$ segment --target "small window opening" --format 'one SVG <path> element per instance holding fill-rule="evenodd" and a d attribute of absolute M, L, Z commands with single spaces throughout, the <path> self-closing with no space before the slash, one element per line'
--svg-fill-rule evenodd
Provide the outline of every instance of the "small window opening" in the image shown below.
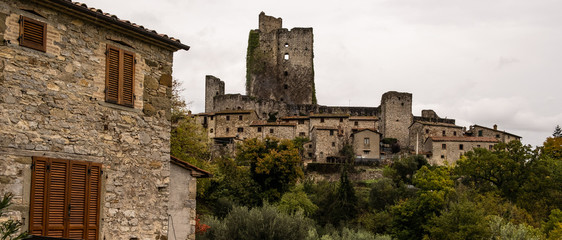
<path fill-rule="evenodd" d="M 214 130 L 211 128 L 210 131 L 210 133 L 213 133 Z"/>
<path fill-rule="evenodd" d="M 283 87 L 285 88 L 283 89 L 288 89 L 288 85 L 286 84 L 285 83 Z"/>
<path fill-rule="evenodd" d="M 442 149 L 445 150 L 446 148 L 446 144 L 442 144 Z"/>
<path fill-rule="evenodd" d="M 354 124 L 354 126 L 358 126 L 358 121 L 355 121 Z"/>
<path fill-rule="evenodd" d="M 274 133 L 274 129 L 270 129 L 270 133 Z"/>
<path fill-rule="evenodd" d="M 442 136 L 446 136 L 446 131 L 442 131 Z"/>
<path fill-rule="evenodd" d="M 284 100 L 284 98 L 280 98 L 280 101 L 283 102 Z"/>
<path fill-rule="evenodd" d="M 303 137 L 304 135 L 305 137 L 305 132 L 299 132 L 299 136 Z"/>
<path fill-rule="evenodd" d="M 262 128 L 260 127 L 258 127 L 257 130 L 257 132 L 262 132 Z"/>
<path fill-rule="evenodd" d="M 284 76 L 288 76 L 288 72 L 286 71 L 284 71 Z"/>
<path fill-rule="evenodd" d="M 460 144 L 459 146 L 459 150 L 464 150 L 464 148 L 463 144 Z"/>
<path fill-rule="evenodd" d="M 445 158 L 444 155 L 441 155 L 441 159 L 444 159 Z"/>
<path fill-rule="evenodd" d="M 230 116 L 226 116 L 226 121 L 229 121 L 230 120 Z"/>
<path fill-rule="evenodd" d="M 216 96 L 220 95 L 219 94 L 218 90 L 216 93 Z"/>
<path fill-rule="evenodd" d="M 243 116 L 241 115 L 239 115 L 239 120 L 243 120 Z"/>
<path fill-rule="evenodd" d="M 429 133 L 429 129 L 426 129 L 425 132 L 427 135 Z"/>
<path fill-rule="evenodd" d="M 343 118 L 341 118 L 340 117 L 339 122 L 343 122 Z"/>
<path fill-rule="evenodd" d="M 320 121 L 322 123 L 324 123 L 325 119 L 323 118 L 321 118 Z"/>
<path fill-rule="evenodd" d="M 284 55 L 284 60 L 289 60 L 289 55 L 290 54 L 286 53 Z"/>
<path fill-rule="evenodd" d="M 333 136 L 334 134 L 334 130 L 330 130 L 330 136 Z"/>
<path fill-rule="evenodd" d="M 214 120 L 214 116 L 212 116 L 211 115 L 210 120 Z"/>
<path fill-rule="evenodd" d="M 284 47 L 288 47 L 289 45 L 290 44 L 286 43 L 285 42 Z"/>
<path fill-rule="evenodd" d="M 304 120 L 298 120 L 298 124 L 304 124 Z"/>
<path fill-rule="evenodd" d="M 229 133 L 229 128 L 226 128 L 226 133 Z"/>
<path fill-rule="evenodd" d="M 240 127 L 241 128 L 237 128 L 237 132 L 239 133 L 243 133 L 244 132 L 244 128 Z"/>
<path fill-rule="evenodd" d="M 457 136 L 457 134 L 455 130 L 453 133 L 454 136 Z"/>
<path fill-rule="evenodd" d="M 336 143 L 335 145 L 335 142 L 332 142 L 332 147 L 335 147 Z"/>

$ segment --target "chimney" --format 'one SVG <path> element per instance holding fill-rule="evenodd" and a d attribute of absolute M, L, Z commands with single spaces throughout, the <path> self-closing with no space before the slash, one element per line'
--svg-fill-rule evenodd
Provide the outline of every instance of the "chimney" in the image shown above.
<path fill-rule="evenodd" d="M 497 124 L 494 124 L 493 129 L 496 130 L 497 130 Z"/>

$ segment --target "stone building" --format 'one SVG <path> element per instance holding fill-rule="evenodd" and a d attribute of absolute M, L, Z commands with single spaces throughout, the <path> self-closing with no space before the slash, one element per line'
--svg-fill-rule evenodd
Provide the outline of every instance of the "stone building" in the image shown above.
<path fill-rule="evenodd" d="M 168 224 L 169 228 L 168 235 L 168 239 L 195 239 L 196 203 L 197 183 L 196 178 L 208 178 L 212 176 L 209 172 L 196 167 L 186 162 L 171 156 L 170 161 L 170 177 L 172 180 L 169 185 L 170 192 L 169 201 L 169 217 Z"/>
<path fill-rule="evenodd" d="M 459 137 L 464 135 L 463 127 L 454 124 L 434 122 L 420 121 L 415 121 L 409 128 L 409 148 L 415 152 L 419 152 L 423 149 L 426 139 L 433 136 L 450 137 Z"/>
<path fill-rule="evenodd" d="M 270 125 L 276 125 L 278 119 L 284 123 L 292 123 L 292 130 L 288 125 L 286 130 L 295 132 L 283 136 L 306 137 L 310 139 L 308 157 L 310 161 L 324 162 L 333 160 L 345 141 L 350 141 L 356 135 L 381 133 L 376 142 L 386 138 L 391 142 L 396 139 L 403 153 L 424 152 L 426 140 L 431 137 L 461 137 L 465 135 L 465 128 L 455 125 L 455 119 L 442 118 L 434 111 L 430 109 L 422 110 L 420 117 L 412 114 L 413 97 L 411 93 L 392 91 L 384 93 L 374 107 L 346 106 L 326 106 L 317 104 L 314 87 L 313 50 L 313 36 L 311 28 L 294 28 L 290 31 L 282 27 L 282 19 L 269 16 L 262 12 L 259 16 L 258 29 L 250 31 L 247 56 L 246 95 L 225 93 L 225 82 L 213 76 L 206 76 L 205 112 L 197 116 L 202 116 L 223 111 L 234 111 L 250 110 L 255 111 L 258 122 L 268 121 Z M 357 146 L 355 155 L 367 158 L 378 158 L 382 154 L 380 149 L 372 150 L 367 155 L 360 142 L 354 142 Z M 492 135 L 506 141 L 519 136 L 502 132 L 487 132 L 487 130 L 478 128 L 484 136 Z M 243 137 L 263 137 L 264 133 L 256 136 L 257 130 Z M 377 147 L 380 145 L 370 140 L 370 147 Z M 358 132 L 364 129 L 371 129 L 375 132 Z M 225 127 L 220 124 L 215 124 L 215 128 Z M 326 134 L 331 131 L 338 136 Z M 475 135 L 470 131 L 466 133 Z M 391 154 L 385 156 L 391 158 Z"/>
<path fill-rule="evenodd" d="M 490 137 L 469 137 L 460 136 L 456 137 L 430 137 L 425 141 L 424 148 L 424 152 L 430 164 L 435 165 L 441 165 L 448 164 L 453 165 L 465 152 L 473 150 L 475 148 L 479 148 L 492 149 L 493 145 L 497 144 L 498 140 Z"/>
<path fill-rule="evenodd" d="M 87 6 L 66 0 L 5 0 L 0 3 L 0 137 L 0 194 L 11 192 L 15 195 L 11 215 L 24 222 L 23 229 L 35 235 L 81 239 L 165 239 L 168 235 L 168 220 L 171 178 L 170 173 L 170 106 L 173 53 L 178 50 L 189 50 L 188 46 L 175 39 Z"/>
<path fill-rule="evenodd" d="M 380 159 L 380 138 L 381 134 L 374 129 L 368 128 L 364 129 L 359 129 L 352 134 L 352 139 L 354 151 L 357 157 L 357 160 L 361 161 L 365 161 L 374 160 Z"/>
<path fill-rule="evenodd" d="M 484 127 L 479 125 L 472 125 L 467 132 L 468 135 L 478 137 L 490 137 L 495 138 L 500 141 L 506 143 L 515 140 L 520 141 L 521 137 L 511 133 L 497 129 L 497 125 L 494 125 L 493 128 Z"/>

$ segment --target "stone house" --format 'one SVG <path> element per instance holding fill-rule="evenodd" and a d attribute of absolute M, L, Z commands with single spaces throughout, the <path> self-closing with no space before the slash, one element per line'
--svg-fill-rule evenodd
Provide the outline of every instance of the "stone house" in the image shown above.
<path fill-rule="evenodd" d="M 415 121 L 409 128 L 409 148 L 416 152 L 416 150 L 421 151 L 427 138 L 434 136 L 447 137 L 459 137 L 464 135 L 463 127 L 448 123 L 433 122 L 427 121 Z"/>
<path fill-rule="evenodd" d="M 188 163 L 171 156 L 170 161 L 170 177 L 172 180 L 169 185 L 170 192 L 169 201 L 169 217 L 168 224 L 169 228 L 168 235 L 168 239 L 195 239 L 196 204 L 197 178 L 208 178 L 213 176 L 210 173 L 194 166 Z"/>
<path fill-rule="evenodd" d="M 292 123 L 296 125 L 296 136 L 300 137 L 304 137 L 308 138 L 310 133 L 310 117 L 308 116 L 286 116 L 288 117 L 283 117 L 282 116 L 281 121 L 289 123 Z"/>
<path fill-rule="evenodd" d="M 356 159 L 359 161 L 368 161 L 373 160 L 380 159 L 380 142 L 381 134 L 372 128 L 368 128 L 364 129 L 359 129 L 352 134 L 352 142 L 354 151 L 356 155 Z"/>
<path fill-rule="evenodd" d="M 255 121 L 250 126 L 250 134 L 248 138 L 254 138 L 263 139 L 267 138 L 288 139 L 293 139 L 297 136 L 295 136 L 296 123 L 277 122 Z"/>
<path fill-rule="evenodd" d="M 339 152 L 342 148 L 346 140 L 348 140 L 347 136 L 343 134 L 338 127 L 322 126 L 314 126 L 311 131 L 312 152 L 314 156 L 313 161 L 320 162 L 336 162 L 339 155 Z"/>
<path fill-rule="evenodd" d="M 500 141 L 506 143 L 515 140 L 520 141 L 522 137 L 506 132 L 507 131 L 498 130 L 497 125 L 494 125 L 493 128 L 490 128 L 478 125 L 472 125 L 467 132 L 467 135 L 478 137 L 490 137 L 495 138 Z"/>
<path fill-rule="evenodd" d="M 430 164 L 435 165 L 444 165 L 445 163 L 453 165 L 464 153 L 472 150 L 475 148 L 483 148 L 491 150 L 494 145 L 498 143 L 497 138 L 485 137 L 469 137 L 461 136 L 453 137 L 431 136 L 425 141 L 424 148 L 424 152 Z"/>
<path fill-rule="evenodd" d="M 170 196 L 170 150 L 170 106 L 173 53 L 178 50 L 189 50 L 188 46 L 175 39 L 85 5 L 65 0 L 5 0 L 0 3 L 0 137 L 0 194 L 11 191 L 15 196 L 11 216 L 24 222 L 23 229 L 34 235 L 82 239 L 165 239 L 168 235 L 168 219 Z"/>

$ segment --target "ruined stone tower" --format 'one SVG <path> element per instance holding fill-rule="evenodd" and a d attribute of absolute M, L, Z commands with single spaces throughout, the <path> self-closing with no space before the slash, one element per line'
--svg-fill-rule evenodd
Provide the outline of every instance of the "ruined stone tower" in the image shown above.
<path fill-rule="evenodd" d="M 282 19 L 268 16 L 261 12 L 259 16 L 259 29 L 251 30 L 249 35 L 247 55 L 246 92 L 247 95 L 261 99 L 269 99 L 283 102 L 291 104 L 316 104 L 316 100 L 314 87 L 313 50 L 313 32 L 312 28 L 295 28 L 288 30 L 282 27 Z"/>
<path fill-rule="evenodd" d="M 412 94 L 400 92 L 391 91 L 383 94 L 381 100 L 380 110 L 381 118 L 381 132 L 385 138 L 396 138 L 399 142 L 401 146 L 406 146 L 408 143 L 409 126 L 413 123 L 412 104 Z"/>
<path fill-rule="evenodd" d="M 218 78 L 215 77 L 211 75 L 207 75 L 205 81 L 206 79 L 205 86 L 205 112 L 211 112 L 213 111 L 215 106 L 214 101 L 214 97 L 220 95 L 224 95 L 225 93 L 225 83 Z"/>

